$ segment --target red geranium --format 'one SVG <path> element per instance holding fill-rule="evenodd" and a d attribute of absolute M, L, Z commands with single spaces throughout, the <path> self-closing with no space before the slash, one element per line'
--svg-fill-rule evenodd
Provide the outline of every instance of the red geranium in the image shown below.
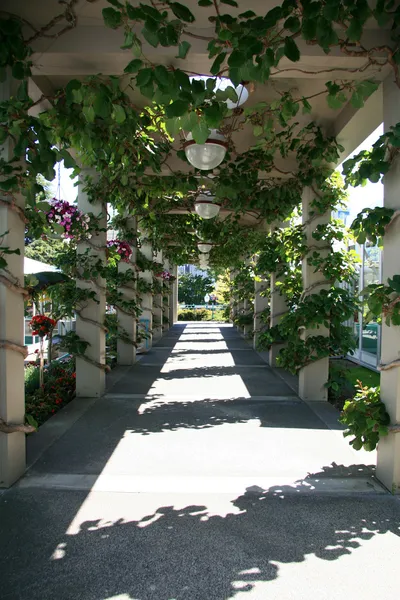
<path fill-rule="evenodd" d="M 32 330 L 32 335 L 39 335 L 40 337 L 44 337 L 50 333 L 54 328 L 57 323 L 58 322 L 53 319 L 44 315 L 37 315 L 32 318 L 29 324 Z"/>

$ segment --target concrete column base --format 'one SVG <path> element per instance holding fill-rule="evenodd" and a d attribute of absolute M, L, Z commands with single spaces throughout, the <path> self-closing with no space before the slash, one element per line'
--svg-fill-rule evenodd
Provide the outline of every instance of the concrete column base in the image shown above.
<path fill-rule="evenodd" d="M 329 358 L 327 357 L 312 363 L 299 371 L 299 397 L 306 401 L 327 401 L 328 397 L 328 389 L 324 386 L 329 377 Z"/>
<path fill-rule="evenodd" d="M 253 345 L 254 349 L 257 350 L 259 339 L 263 329 L 266 329 L 266 325 L 261 319 L 261 313 L 268 307 L 269 303 L 269 298 L 265 296 L 261 296 L 261 293 L 265 291 L 267 287 L 266 281 L 255 281 L 255 288 L 254 311 L 254 321 L 253 330 L 254 328 Z"/>

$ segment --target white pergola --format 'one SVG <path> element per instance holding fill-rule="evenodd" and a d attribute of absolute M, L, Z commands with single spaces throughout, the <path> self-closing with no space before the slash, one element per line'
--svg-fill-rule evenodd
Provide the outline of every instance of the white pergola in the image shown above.
<path fill-rule="evenodd" d="M 266 85 L 257 84 L 251 89 L 246 107 L 276 98 L 277 92 L 294 91 L 298 97 L 314 95 L 310 102 L 312 107 L 311 114 L 298 115 L 299 122 L 304 125 L 313 120 L 329 135 L 335 136 L 344 149 L 340 163 L 383 122 L 386 131 L 400 120 L 400 89 L 395 85 L 393 73 L 389 66 L 371 65 L 365 73 L 359 71 L 365 62 L 364 58 L 345 54 L 335 47 L 328 56 L 318 46 L 299 41 L 301 60 L 295 64 L 284 57 Z M 126 87 L 128 76 L 122 73 L 128 61 L 127 51 L 121 49 L 124 31 L 105 28 L 101 13 L 102 8 L 109 6 L 105 0 L 78 0 L 74 7 L 78 24 L 57 38 L 38 38 L 34 43 L 32 78 L 29 82 L 31 96 L 38 101 L 44 93 L 48 98 L 57 88 L 65 86 L 71 79 L 81 79 L 97 73 L 120 76 L 122 89 Z M 23 356 L 9 349 L 0 348 L 0 416 L 6 422 L 22 423 L 24 418 L 24 395 Z M 357 79 L 372 77 L 382 82 L 379 88 L 366 102 L 363 108 L 357 110 L 350 103 L 338 111 L 330 110 L 322 93 L 326 81 L 332 79 Z M 194 74 L 209 74 L 210 70 L 206 38 L 214 32 L 208 20 L 208 13 L 197 6 L 197 0 L 188 0 L 186 4 L 196 16 L 191 42 L 192 46 L 184 65 L 185 70 Z M 25 433 L 0 434 L 0 486 L 10 486 L 25 470 Z M 17 296 L 0 282 L 0 338 L 23 344 L 23 296 Z M 378 476 L 391 491 L 400 493 L 400 435 L 391 434 L 380 442 L 378 454 Z M 104 331 L 92 325 L 89 320 L 102 321 L 105 309 L 105 295 L 100 293 L 100 304 L 92 303 L 77 320 L 77 332 L 91 343 L 89 354 L 94 361 L 104 362 Z M 2 10 L 23 18 L 38 30 L 60 12 L 60 6 L 53 0 L 30 2 L 23 0 L 2 0 Z M 14 277 L 23 282 L 24 227 L 17 215 L 0 205 L 0 232 L 9 231 L 5 245 L 22 250 L 20 255 L 10 255 L 9 268 Z M 299 395 L 307 402 L 327 400 L 328 358 L 307 365 L 300 373 Z M 77 396 L 100 397 L 104 392 L 105 372 L 77 358 Z M 400 422 L 400 369 L 395 368 L 381 372 L 381 394 L 394 424 Z M 398 218 L 385 237 L 383 260 L 383 281 L 399 272 L 400 222 Z M 400 328 L 382 324 L 382 363 L 388 363 L 400 357 Z M 396 210 L 400 208 L 400 171 L 398 162 L 384 179 L 384 206 Z M 146 46 L 143 50 L 149 59 L 160 64 L 182 67 L 182 61 L 175 58 L 176 48 Z M 366 28 L 365 45 L 381 46 L 390 44 L 390 32 L 383 29 Z M 232 135 L 238 153 L 246 151 L 255 141 L 251 127 L 246 127 Z M 260 172 L 259 177 L 285 177 L 284 172 L 296 172 L 296 162 L 290 157 L 276 160 L 277 170 L 267 174 Z M 273 0 L 248 0 L 244 9 L 263 14 L 280 3 Z M 255 330 L 259 328 L 259 315 L 267 302 L 260 294 L 264 286 L 258 282 L 255 292 Z M 119 364 L 132 364 L 135 360 L 135 350 L 123 343 L 119 348 Z M 78 192 L 79 207 L 84 211 L 102 212 L 102 204 L 90 205 L 81 187 Z M 159 301 L 148 294 L 143 302 L 144 316 L 152 319 L 154 304 L 160 312 Z M 271 325 L 276 324 L 282 311 L 282 300 L 275 297 L 271 305 Z M 170 169 L 189 170 L 189 166 L 173 155 L 165 168 L 165 174 L 170 174 Z M 317 280 L 312 268 L 304 261 L 303 282 L 305 289 Z M 136 324 L 131 316 L 119 314 L 123 327 L 134 337 Z M 303 195 L 303 219 L 307 220 L 313 195 L 309 189 Z M 13 84 L 10 80 L 0 85 L 2 100 L 12 95 Z M 306 236 L 310 239 L 313 227 L 330 219 L 328 212 L 306 228 Z M 136 103 L 148 103 L 137 91 L 129 91 Z M 176 319 L 177 286 L 169 312 Z M 49 102 L 45 100 L 35 105 L 35 111 L 45 110 Z M 152 248 L 144 243 L 142 250 L 147 257 L 152 258 Z M 252 216 L 242 216 L 243 225 L 252 225 Z M 99 234 L 93 244 L 104 245 L 103 235 Z M 275 364 L 276 352 L 271 350 L 271 367 Z M 275 274 L 271 273 L 271 287 L 275 285 Z M 143 278 L 150 277 L 152 273 L 143 273 Z M 132 217 L 132 230 L 137 227 Z"/>

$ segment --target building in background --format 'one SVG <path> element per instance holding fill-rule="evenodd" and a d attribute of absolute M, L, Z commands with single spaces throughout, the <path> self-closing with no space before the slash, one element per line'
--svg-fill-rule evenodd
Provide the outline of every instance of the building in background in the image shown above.
<path fill-rule="evenodd" d="M 202 277 L 210 277 L 210 275 L 207 271 L 199 269 L 196 265 L 188 264 L 184 265 L 178 266 L 178 275 L 188 275 L 186 274 L 195 275 L 199 275 Z"/>
<path fill-rule="evenodd" d="M 376 321 L 367 321 L 368 308 L 364 307 L 358 311 L 347 324 L 352 328 L 357 344 L 355 353 L 348 357 L 353 361 L 376 370 L 380 360 L 380 349 L 381 327 Z M 364 288 L 372 284 L 380 283 L 382 279 L 381 256 L 381 251 L 377 246 L 373 246 L 369 241 L 362 245 L 355 244 L 354 248 L 359 256 L 360 262 L 357 266 L 357 275 L 351 289 L 356 293 L 361 293 Z M 342 220 L 346 226 L 350 226 L 352 222 L 360 211 L 367 207 L 372 208 L 383 205 L 383 185 L 379 183 L 372 183 L 368 182 L 364 187 L 348 188 L 349 200 L 347 208 L 339 210 L 334 216 Z M 357 154 L 362 150 L 368 150 L 383 132 L 383 124 L 369 136 L 354 152 L 350 157 Z M 343 170 L 340 165 L 339 171 Z"/>

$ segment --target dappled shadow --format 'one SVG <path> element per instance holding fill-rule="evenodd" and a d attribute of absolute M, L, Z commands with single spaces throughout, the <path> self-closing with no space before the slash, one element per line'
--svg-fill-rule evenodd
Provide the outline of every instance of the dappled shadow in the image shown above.
<path fill-rule="evenodd" d="M 102 600 L 114 598 L 149 600 L 225 600 L 255 589 L 258 598 L 270 596 L 269 582 L 278 580 L 273 592 L 283 598 L 292 597 L 293 581 L 286 570 L 280 575 L 281 564 L 302 563 L 311 555 L 332 564 L 319 570 L 318 562 L 313 562 L 313 579 L 307 582 L 310 592 L 308 597 L 314 598 L 313 591 L 325 589 L 324 598 L 337 598 L 342 591 L 339 577 L 343 567 L 356 571 L 358 563 L 351 558 L 360 546 L 365 546 L 361 565 L 373 564 L 373 550 L 368 550 L 368 543 L 372 538 L 389 532 L 397 537 L 391 539 L 391 551 L 398 551 L 400 530 L 400 504 L 390 496 L 364 496 L 357 499 L 343 496 L 332 498 L 323 495 L 315 496 L 305 481 L 291 485 L 277 486 L 264 490 L 256 486 L 249 487 L 244 494 L 230 501 L 198 493 L 195 502 L 178 496 L 170 503 L 156 502 L 156 498 L 147 499 L 152 509 L 146 511 L 146 499 L 136 494 L 126 503 L 126 495 L 114 496 L 112 511 L 108 505 L 101 510 L 92 498 L 95 519 L 87 519 L 91 495 L 86 502 L 86 510 L 75 518 L 69 534 L 62 533 L 57 525 L 45 532 L 44 547 L 39 545 L 26 566 L 24 548 L 22 558 L 11 565 L 12 557 L 3 554 L 2 565 L 11 576 L 2 585 L 5 599 L 18 586 L 20 600 L 59 599 Z M 345 557 L 348 562 L 335 566 L 334 562 Z M 377 593 L 379 589 L 379 578 L 374 578 Z M 302 598 L 307 596 L 302 589 Z"/>
<path fill-rule="evenodd" d="M 259 427 L 309 429 L 328 429 L 324 423 L 314 414 L 308 406 L 298 401 L 283 400 L 266 403 L 247 399 L 229 399 L 219 400 L 213 399 L 188 402 L 183 401 L 167 402 L 161 397 L 152 397 L 146 399 L 139 408 L 139 413 L 136 418 L 129 423 L 128 428 L 131 433 L 140 433 L 145 435 L 176 430 L 184 428 L 193 429 L 204 429 L 226 424 L 236 424 L 245 423 L 251 420 L 258 420 Z"/>

